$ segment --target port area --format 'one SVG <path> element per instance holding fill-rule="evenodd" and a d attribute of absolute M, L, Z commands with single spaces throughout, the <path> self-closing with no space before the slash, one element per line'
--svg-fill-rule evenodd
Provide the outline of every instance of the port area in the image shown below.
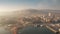
<path fill-rule="evenodd" d="M 56 34 L 60 34 L 60 24 L 48 24 L 50 25 L 45 25 L 46 28 L 50 30 Z"/>

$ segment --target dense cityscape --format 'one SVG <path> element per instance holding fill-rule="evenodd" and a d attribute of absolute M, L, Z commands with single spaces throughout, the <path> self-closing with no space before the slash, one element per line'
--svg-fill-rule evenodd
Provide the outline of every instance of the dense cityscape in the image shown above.
<path fill-rule="evenodd" d="M 16 18 L 12 17 L 14 18 L 8 17 L 2 17 L 0 20 L 0 27 L 3 27 L 7 30 L 11 32 L 11 33 L 12 34 L 12 32 L 14 33 L 17 34 L 15 33 L 19 30 L 17 29 L 21 30 L 27 27 L 33 26 L 31 27 L 38 27 L 36 28 L 40 27 L 44 27 L 43 26 L 49 29 L 55 33 L 60 32 L 60 17 L 56 15 L 49 12 L 50 13 L 44 14 L 38 14 L 26 16 L 20 17 L 14 17 Z M 14 32 L 14 31 L 15 31 L 15 32 Z"/>
<path fill-rule="evenodd" d="M 60 0 L 0 0 L 0 34 L 60 34 Z"/>

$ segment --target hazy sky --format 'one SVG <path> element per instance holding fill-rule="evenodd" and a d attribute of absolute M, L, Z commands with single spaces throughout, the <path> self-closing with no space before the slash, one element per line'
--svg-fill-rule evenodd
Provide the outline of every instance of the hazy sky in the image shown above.
<path fill-rule="evenodd" d="M 60 10 L 60 0 L 0 0 L 0 12 L 3 11 L 13 11 L 18 10 L 31 8 L 36 9 L 56 9 Z"/>

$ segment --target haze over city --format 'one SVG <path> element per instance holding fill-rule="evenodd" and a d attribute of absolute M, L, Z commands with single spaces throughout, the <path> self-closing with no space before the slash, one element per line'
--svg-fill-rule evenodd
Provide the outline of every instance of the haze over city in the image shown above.
<path fill-rule="evenodd" d="M 60 34 L 60 0 L 0 0 L 0 34 Z"/>

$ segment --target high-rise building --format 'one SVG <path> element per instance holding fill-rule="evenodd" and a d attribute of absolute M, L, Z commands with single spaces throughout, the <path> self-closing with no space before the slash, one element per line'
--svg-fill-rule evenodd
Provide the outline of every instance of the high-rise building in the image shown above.
<path fill-rule="evenodd" d="M 48 16 L 51 16 L 51 13 L 49 11 Z"/>

